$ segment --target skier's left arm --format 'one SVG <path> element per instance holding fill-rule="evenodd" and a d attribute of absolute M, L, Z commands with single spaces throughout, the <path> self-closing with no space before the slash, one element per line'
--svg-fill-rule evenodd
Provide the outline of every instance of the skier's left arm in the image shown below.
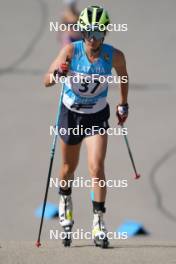
<path fill-rule="evenodd" d="M 114 49 L 113 58 L 113 66 L 120 80 L 120 98 L 119 102 L 117 106 L 116 112 L 118 119 L 120 125 L 122 125 L 126 120 L 128 116 L 128 84 L 129 80 L 127 70 L 125 57 L 123 53 L 120 50 Z"/>

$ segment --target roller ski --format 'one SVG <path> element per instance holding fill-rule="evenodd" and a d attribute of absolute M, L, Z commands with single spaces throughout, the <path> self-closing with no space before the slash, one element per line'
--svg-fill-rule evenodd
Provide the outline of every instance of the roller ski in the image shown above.
<path fill-rule="evenodd" d="M 107 236 L 107 232 L 104 221 L 103 220 L 103 213 L 101 211 L 97 211 L 99 212 L 94 213 L 93 226 L 92 232 L 95 246 L 98 247 L 104 248 L 108 248 L 109 244 L 108 238 Z"/>
<path fill-rule="evenodd" d="M 64 237 L 62 242 L 65 248 L 66 247 L 70 247 L 72 242 L 72 238 L 71 233 L 72 235 L 71 231 L 72 233 L 72 226 L 74 225 L 70 226 L 72 225 L 68 226 L 64 226 L 63 228 L 64 230 Z"/>
<path fill-rule="evenodd" d="M 62 242 L 65 248 L 66 247 L 70 247 L 72 242 L 72 238 L 71 233 L 72 235 L 72 229 L 74 222 L 72 218 L 72 202 L 71 195 L 62 195 L 60 196 L 59 209 L 59 213 L 60 223 L 63 229 L 63 234 L 64 234 Z"/>

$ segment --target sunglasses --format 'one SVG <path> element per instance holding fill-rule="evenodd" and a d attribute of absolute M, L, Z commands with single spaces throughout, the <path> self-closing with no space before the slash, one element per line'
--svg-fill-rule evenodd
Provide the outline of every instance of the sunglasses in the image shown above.
<path fill-rule="evenodd" d="M 83 31 L 83 34 L 85 38 L 89 40 L 93 38 L 97 40 L 100 40 L 104 38 L 105 37 L 105 33 L 101 31 Z"/>

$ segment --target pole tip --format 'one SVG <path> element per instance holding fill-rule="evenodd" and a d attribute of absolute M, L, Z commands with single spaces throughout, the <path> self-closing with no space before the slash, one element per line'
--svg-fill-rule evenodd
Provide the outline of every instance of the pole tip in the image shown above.
<path fill-rule="evenodd" d="M 135 174 L 134 177 L 135 180 L 140 178 L 142 176 L 139 174 Z"/>
<path fill-rule="evenodd" d="M 40 241 L 37 241 L 35 244 L 37 248 L 38 246 L 38 249 L 41 245 Z"/>

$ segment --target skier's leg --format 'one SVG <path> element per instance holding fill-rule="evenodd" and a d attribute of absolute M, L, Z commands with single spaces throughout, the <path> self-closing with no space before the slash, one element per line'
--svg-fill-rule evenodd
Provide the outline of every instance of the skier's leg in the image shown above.
<path fill-rule="evenodd" d="M 61 138 L 61 151 L 62 157 L 60 173 L 59 178 L 60 178 L 60 182 L 64 184 L 61 185 L 63 185 L 62 189 L 66 189 L 65 190 L 69 188 L 69 185 L 64 186 L 65 181 L 67 184 L 68 180 L 74 179 L 74 173 L 78 164 L 79 159 L 79 155 L 80 151 L 81 143 L 73 145 L 66 144 Z"/>
<path fill-rule="evenodd" d="M 59 209 L 59 213 L 60 223 L 64 230 L 65 235 L 65 239 L 63 241 L 64 246 L 70 246 L 71 242 L 71 237 L 70 235 L 74 221 L 73 220 L 73 211 L 71 194 L 72 192 L 71 184 L 70 180 L 74 180 L 74 172 L 77 166 L 79 159 L 79 155 L 81 143 L 79 144 L 73 145 L 69 145 L 65 143 L 61 139 L 62 165 L 61 163 L 60 178 L 60 187 L 59 192 L 60 196 Z"/>
<path fill-rule="evenodd" d="M 89 172 L 91 177 L 94 178 L 94 201 L 99 202 L 105 202 L 106 195 L 106 185 L 104 184 L 105 186 L 103 186 L 103 180 L 105 182 L 104 163 L 105 158 L 106 154 L 107 144 L 108 137 L 107 139 L 107 134 L 103 135 L 96 134 L 96 135 L 88 137 L 85 139 L 87 147 L 88 155 L 88 162 Z"/>
<path fill-rule="evenodd" d="M 92 178 L 96 178 L 94 187 L 94 192 L 93 211 L 94 215 L 93 222 L 93 229 L 92 231 L 94 239 L 95 245 L 104 248 L 108 247 L 109 242 L 108 241 L 107 236 L 107 232 L 103 218 L 103 213 L 105 213 L 105 209 L 106 187 L 106 182 L 104 170 L 104 162 L 106 153 L 107 145 L 107 135 L 102 135 L 96 134 L 98 135 L 91 136 L 86 138 L 86 143 L 88 151 L 88 161 L 89 171 Z"/>

